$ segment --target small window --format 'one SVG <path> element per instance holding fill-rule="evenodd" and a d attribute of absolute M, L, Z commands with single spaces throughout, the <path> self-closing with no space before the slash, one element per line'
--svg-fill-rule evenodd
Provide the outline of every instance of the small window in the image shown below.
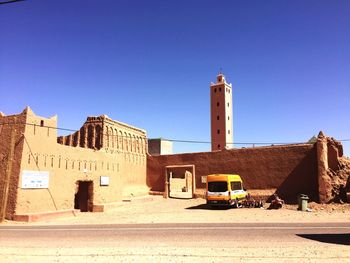
<path fill-rule="evenodd" d="M 242 190 L 242 187 L 241 182 L 231 182 L 231 190 L 234 190 L 232 191 L 237 190 Z"/>
<path fill-rule="evenodd" d="M 220 149 L 220 144 L 218 144 L 218 149 Z"/>
<path fill-rule="evenodd" d="M 228 108 L 229 107 L 229 103 L 227 103 Z"/>
<path fill-rule="evenodd" d="M 218 121 L 220 118 L 218 114 L 217 119 Z"/>
<path fill-rule="evenodd" d="M 40 126 L 43 127 L 44 125 L 44 120 L 41 120 L 40 122 Z"/>
<path fill-rule="evenodd" d="M 217 104 L 218 107 L 220 105 L 218 101 Z"/>
<path fill-rule="evenodd" d="M 226 182 L 222 181 L 216 181 L 218 182 L 213 181 L 215 182 L 208 182 L 208 191 L 211 192 L 225 192 L 229 189 L 227 189 L 228 186 Z"/>
<path fill-rule="evenodd" d="M 230 116 L 228 116 L 228 120 L 230 120 Z"/>
<path fill-rule="evenodd" d="M 217 91 L 216 87 L 214 90 L 215 94 Z"/>
<path fill-rule="evenodd" d="M 217 134 L 220 134 L 220 129 L 218 129 L 217 132 Z"/>
<path fill-rule="evenodd" d="M 221 92 L 221 86 L 219 89 L 219 92 Z"/>
<path fill-rule="evenodd" d="M 228 130 L 228 134 L 230 134 L 230 130 Z"/>

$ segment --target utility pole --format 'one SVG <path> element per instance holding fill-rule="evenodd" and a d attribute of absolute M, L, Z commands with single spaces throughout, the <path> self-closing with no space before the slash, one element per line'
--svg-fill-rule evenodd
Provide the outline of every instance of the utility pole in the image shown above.
<path fill-rule="evenodd" d="M 16 130 L 14 127 L 11 131 L 10 146 L 10 150 L 8 156 L 6 169 L 5 176 L 3 192 L 3 196 L 0 209 L 0 222 L 4 221 L 4 220 L 6 216 L 8 197 L 9 187 L 10 183 L 10 179 L 12 171 L 12 165 L 14 152 L 15 142 L 15 138 Z"/>

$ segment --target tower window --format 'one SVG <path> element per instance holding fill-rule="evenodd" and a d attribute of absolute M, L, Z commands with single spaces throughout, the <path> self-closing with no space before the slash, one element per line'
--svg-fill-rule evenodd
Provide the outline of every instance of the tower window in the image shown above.
<path fill-rule="evenodd" d="M 229 103 L 227 103 L 228 108 L 229 107 Z"/>
<path fill-rule="evenodd" d="M 218 149 L 220 149 L 220 144 L 218 144 Z"/>
<path fill-rule="evenodd" d="M 40 126 L 43 127 L 44 125 L 44 120 L 41 120 L 40 122 Z"/>
<path fill-rule="evenodd" d="M 230 120 L 230 117 L 228 115 L 228 120 Z"/>
<path fill-rule="evenodd" d="M 221 92 L 221 86 L 219 89 L 219 92 Z"/>
<path fill-rule="evenodd" d="M 218 129 L 217 132 L 217 134 L 220 134 L 220 129 Z"/>
<path fill-rule="evenodd" d="M 218 121 L 220 118 L 218 114 L 217 119 Z"/>
<path fill-rule="evenodd" d="M 228 134 L 230 134 L 230 130 L 228 130 Z"/>
<path fill-rule="evenodd" d="M 214 90 L 215 94 L 217 91 L 216 87 Z"/>
<path fill-rule="evenodd" d="M 217 104 L 218 107 L 220 105 L 218 101 Z"/>

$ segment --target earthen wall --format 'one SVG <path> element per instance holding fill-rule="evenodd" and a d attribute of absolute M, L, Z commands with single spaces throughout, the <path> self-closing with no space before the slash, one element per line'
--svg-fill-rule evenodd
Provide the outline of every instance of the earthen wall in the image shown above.
<path fill-rule="evenodd" d="M 313 201 L 318 201 L 318 186 L 317 157 L 316 146 L 308 144 L 302 144 L 298 145 L 278 146 L 224 150 L 220 151 L 158 156 L 147 156 L 147 182 L 153 191 L 164 191 L 165 173 L 165 167 L 168 165 L 180 165 L 191 164 L 195 165 L 196 182 L 196 189 L 204 189 L 206 184 L 202 183 L 201 177 L 209 174 L 220 173 L 240 174 L 244 182 L 244 187 L 248 189 L 277 189 L 277 193 L 288 202 L 296 202 L 298 193 L 308 194 Z"/>
<path fill-rule="evenodd" d="M 23 145 L 24 141 L 23 139 L 24 127 L 21 123 L 25 123 L 25 114 L 6 116 L 0 113 L 0 212 L 2 217 L 10 218 L 15 212 L 17 197 L 17 189 L 19 181 L 20 166 L 21 162 Z"/>
<path fill-rule="evenodd" d="M 23 119 L 21 127 L 22 131 L 22 149 L 16 149 L 18 167 L 16 171 L 12 173 L 11 185 L 15 183 L 16 197 L 8 198 L 15 201 L 14 213 L 18 214 L 74 209 L 74 200 L 78 181 L 93 181 L 93 204 L 101 204 L 119 201 L 123 198 L 133 195 L 146 194 L 148 190 L 146 183 L 146 134 L 143 130 L 114 121 L 105 116 L 96 117 L 102 130 L 100 134 L 92 133 L 90 127 L 97 127 L 92 125 L 90 117 L 79 132 L 83 131 L 84 135 L 79 134 L 79 144 L 68 143 L 69 139 L 75 136 L 69 135 L 57 139 L 57 117 L 45 118 L 35 115 L 28 107 L 23 113 L 15 116 Z M 49 172 L 49 188 L 35 189 L 22 188 L 22 171 L 42 171 Z M 109 176 L 109 186 L 100 186 L 100 176 Z M 126 136 L 113 136 L 118 126 L 118 131 L 122 131 Z M 9 145 L 6 141 L 0 145 Z M 0 172 L 2 178 L 4 172 Z"/>

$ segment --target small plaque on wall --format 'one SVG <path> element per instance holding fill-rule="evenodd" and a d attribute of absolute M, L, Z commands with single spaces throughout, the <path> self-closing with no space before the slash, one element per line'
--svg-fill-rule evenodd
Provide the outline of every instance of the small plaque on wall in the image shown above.
<path fill-rule="evenodd" d="M 101 176 L 100 179 L 100 186 L 108 186 L 109 184 L 109 176 Z"/>
<path fill-rule="evenodd" d="M 24 189 L 36 189 L 49 188 L 49 172 L 47 171 L 33 171 L 23 170 L 22 173 L 22 181 L 21 188 Z"/>
<path fill-rule="evenodd" d="M 201 181 L 202 183 L 206 183 L 207 181 L 207 176 L 201 176 Z"/>

